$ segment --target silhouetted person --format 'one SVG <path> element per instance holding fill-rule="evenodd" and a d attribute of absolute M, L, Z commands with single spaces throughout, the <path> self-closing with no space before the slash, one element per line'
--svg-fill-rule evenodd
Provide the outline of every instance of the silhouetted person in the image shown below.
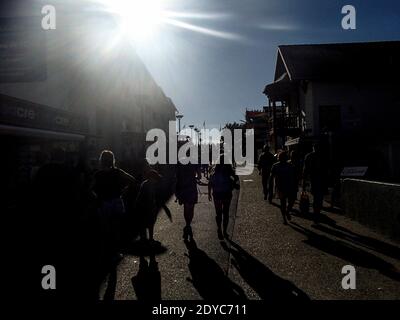
<path fill-rule="evenodd" d="M 230 206 L 232 198 L 232 192 L 235 184 L 238 180 L 238 176 L 236 175 L 232 165 L 223 163 L 222 159 L 219 164 L 216 165 L 212 174 L 209 181 L 208 188 L 208 195 L 209 201 L 214 200 L 214 204 L 216 212 L 216 220 L 218 231 L 218 237 L 221 241 L 225 235 L 227 238 L 228 236 L 227 230 L 229 222 L 229 216 Z M 223 227 L 223 232 L 221 227 L 221 223 Z"/>
<path fill-rule="evenodd" d="M 209 178 L 209 164 L 202 164 L 201 167 L 202 172 L 204 177 L 208 180 Z"/>
<path fill-rule="evenodd" d="M 101 151 L 100 160 L 101 170 L 95 173 L 93 190 L 98 197 L 99 205 L 98 211 L 100 223 L 106 244 L 111 254 L 117 254 L 120 247 L 122 224 L 125 214 L 125 209 L 123 201 L 121 197 L 124 189 L 131 183 L 135 183 L 136 181 L 132 176 L 115 166 L 115 158 L 113 153 L 108 150 Z"/>
<path fill-rule="evenodd" d="M 59 231 L 63 229 L 64 223 L 74 215 L 73 209 L 78 196 L 76 187 L 78 180 L 72 169 L 65 164 L 65 151 L 59 148 L 57 148 L 52 151 L 50 162 L 39 168 L 36 174 L 34 184 L 34 190 L 36 197 L 36 201 L 40 209 L 41 215 L 45 218 L 44 225 L 48 225 L 47 231 L 54 232 L 54 236 L 59 235 Z"/>
<path fill-rule="evenodd" d="M 319 144 L 314 144 L 313 148 L 313 152 L 307 154 L 304 161 L 303 182 L 303 189 L 305 189 L 307 180 L 310 180 L 311 184 L 311 192 L 313 196 L 313 207 L 315 219 L 318 220 L 320 212 L 322 208 L 324 194 L 325 194 L 327 190 L 328 180 L 328 168 L 326 159 L 324 158 Z"/>
<path fill-rule="evenodd" d="M 148 168 L 144 174 L 145 179 L 142 183 L 140 187 L 139 193 L 136 201 L 139 218 L 141 240 L 147 240 L 147 229 L 150 242 L 154 242 L 154 227 L 157 217 L 158 212 L 162 204 L 157 200 L 160 198 L 159 191 L 159 187 L 162 176 L 156 171 Z"/>
<path fill-rule="evenodd" d="M 262 183 L 264 196 L 264 200 L 268 199 L 271 204 L 272 201 L 272 192 L 269 192 L 268 187 L 269 189 L 269 178 L 272 166 L 276 161 L 276 159 L 273 154 L 269 151 L 269 148 L 266 144 L 263 148 L 263 151 L 260 156 L 258 160 L 258 167 L 259 173 L 262 177 Z"/>
<path fill-rule="evenodd" d="M 290 152 L 290 158 L 289 163 L 293 165 L 295 169 L 296 178 L 297 184 L 299 184 L 302 178 L 303 170 L 303 165 L 300 159 L 299 155 L 297 151 L 294 150 Z"/>
<path fill-rule="evenodd" d="M 70 280 L 73 280 L 72 271 L 69 267 L 73 262 L 75 256 L 77 225 L 79 216 L 78 203 L 78 179 L 73 170 L 65 164 L 65 151 L 59 148 L 52 150 L 50 161 L 38 170 L 33 184 L 33 190 L 34 196 L 33 201 L 36 224 L 38 222 L 33 240 L 38 241 L 38 251 L 37 256 L 42 266 L 47 264 L 52 265 L 57 269 L 57 294 L 62 295 L 70 291 L 72 284 Z"/>
<path fill-rule="evenodd" d="M 297 184 L 295 167 L 288 162 L 288 157 L 286 152 L 282 151 L 278 156 L 279 162 L 275 163 L 272 168 L 271 171 L 270 179 L 274 179 L 280 200 L 282 217 L 283 215 L 284 224 L 287 224 L 287 219 L 291 220 L 290 212 L 294 204 L 297 194 L 298 186 Z"/>
<path fill-rule="evenodd" d="M 80 154 L 76 165 L 74 169 L 79 179 L 79 196 L 80 210 L 82 217 L 83 222 L 92 224 L 95 216 L 96 208 L 96 198 L 92 191 L 93 182 L 95 172 L 94 168 L 90 165 L 87 154 L 86 150 L 82 150 Z"/>
<path fill-rule="evenodd" d="M 186 225 L 183 231 L 183 237 L 186 241 L 190 236 L 192 239 L 193 235 L 191 224 L 194 214 L 194 207 L 198 200 L 197 180 L 201 178 L 200 166 L 193 164 L 182 164 L 180 161 L 177 166 L 177 172 L 176 189 L 175 193 L 179 204 L 184 206 L 184 216 Z"/>

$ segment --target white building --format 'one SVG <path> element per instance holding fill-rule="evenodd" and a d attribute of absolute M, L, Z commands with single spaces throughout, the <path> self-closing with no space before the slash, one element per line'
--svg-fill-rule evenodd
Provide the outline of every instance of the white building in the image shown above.
<path fill-rule="evenodd" d="M 382 42 L 308 45 L 279 45 L 274 82 L 266 86 L 264 92 L 269 98 L 269 111 L 274 117 L 271 133 L 272 139 L 271 143 L 278 148 L 284 145 L 292 147 L 300 142 L 326 140 L 331 164 L 334 170 L 340 170 L 345 166 L 368 166 L 372 175 L 379 179 L 400 180 L 400 168 L 394 164 L 400 163 L 400 131 L 399 127 L 400 105 L 400 81 L 398 76 L 400 72 L 400 42 Z M 299 148 L 308 149 L 301 142 Z"/>

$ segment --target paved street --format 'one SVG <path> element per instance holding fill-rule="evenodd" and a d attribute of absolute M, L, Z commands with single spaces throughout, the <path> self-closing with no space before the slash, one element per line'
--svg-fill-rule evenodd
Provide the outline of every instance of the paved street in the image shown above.
<path fill-rule="evenodd" d="M 231 219 L 229 232 L 232 236 L 232 241 L 219 242 L 217 235 L 213 204 L 207 200 L 207 186 L 200 186 L 199 202 L 196 206 L 193 230 L 197 248 L 192 245 L 189 251 L 182 239 L 183 217 L 183 209 L 172 199 L 168 205 L 173 214 L 173 223 L 169 221 L 165 214 L 161 213 L 155 229 L 155 238 L 161 242 L 162 247 L 156 257 L 161 278 L 157 278 L 158 273 L 146 268 L 137 255 L 126 255 L 117 268 L 117 273 L 109 276 L 108 281 L 103 284 L 102 294 L 104 299 L 137 299 L 138 295 L 144 297 L 140 288 L 146 287 L 151 295 L 158 295 L 161 286 L 161 299 L 203 299 L 218 297 L 274 300 L 283 299 L 400 299 L 399 273 L 400 265 L 400 246 L 337 213 L 324 212 L 326 218 L 317 226 L 308 218 L 295 213 L 291 222 L 288 226 L 282 224 L 279 208 L 263 200 L 260 178 L 256 171 L 250 176 L 241 176 L 241 191 L 235 193 L 231 208 Z M 341 286 L 343 265 L 354 265 L 357 273 L 357 290 L 343 290 Z M 132 284 L 132 279 L 138 272 L 141 264 L 140 278 L 136 280 L 136 288 Z"/>

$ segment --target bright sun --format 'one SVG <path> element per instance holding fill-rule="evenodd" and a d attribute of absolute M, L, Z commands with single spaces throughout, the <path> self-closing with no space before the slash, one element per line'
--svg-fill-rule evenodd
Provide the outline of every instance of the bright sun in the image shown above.
<path fill-rule="evenodd" d="M 161 0 L 101 0 L 106 6 L 109 11 L 114 13 L 120 17 L 120 26 L 123 33 L 132 37 L 137 40 L 139 40 L 147 37 L 154 33 L 158 25 L 162 23 L 164 18 L 164 12 L 161 5 Z"/>
<path fill-rule="evenodd" d="M 241 36 L 237 34 L 209 28 L 200 24 L 201 20 L 207 20 L 223 18 L 225 16 L 211 13 L 193 12 L 183 12 L 166 10 L 166 0 L 90 0 L 102 4 L 104 9 L 118 17 L 119 23 L 120 34 L 135 40 L 135 42 L 142 42 L 151 39 L 161 24 L 171 26 L 189 31 L 198 33 L 218 38 L 230 40 L 241 40 Z M 199 22 L 195 24 L 187 20 L 195 19 Z"/>

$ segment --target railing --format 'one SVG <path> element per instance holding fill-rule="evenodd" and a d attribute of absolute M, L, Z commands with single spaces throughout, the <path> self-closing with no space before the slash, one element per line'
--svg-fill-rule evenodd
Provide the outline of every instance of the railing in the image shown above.
<path fill-rule="evenodd" d="M 285 115 L 285 116 L 278 118 L 276 118 L 276 123 L 277 127 L 284 128 L 298 128 L 300 127 L 299 118 L 298 116 L 290 115 Z"/>
<path fill-rule="evenodd" d="M 300 121 L 300 117 L 296 114 L 292 114 L 288 113 L 290 114 L 283 114 L 277 115 L 275 118 L 271 118 L 269 124 L 271 128 L 282 129 L 299 129 L 301 126 Z"/>

